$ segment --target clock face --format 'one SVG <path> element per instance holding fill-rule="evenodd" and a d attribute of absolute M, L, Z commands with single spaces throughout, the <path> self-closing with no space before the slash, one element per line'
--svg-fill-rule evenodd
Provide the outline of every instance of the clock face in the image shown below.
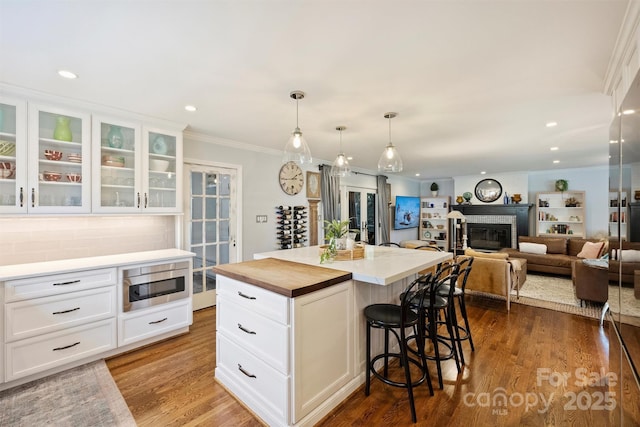
<path fill-rule="evenodd" d="M 279 180 L 282 190 L 289 195 L 294 195 L 299 193 L 303 187 L 304 181 L 303 173 L 300 167 L 294 162 L 290 161 L 282 166 L 279 173 Z"/>

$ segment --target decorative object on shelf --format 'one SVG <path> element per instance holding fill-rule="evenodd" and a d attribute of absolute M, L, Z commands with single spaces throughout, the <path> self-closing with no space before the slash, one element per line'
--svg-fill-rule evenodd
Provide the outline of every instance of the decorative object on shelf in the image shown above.
<path fill-rule="evenodd" d="M 485 203 L 490 203 L 495 201 L 499 199 L 502 194 L 502 186 L 497 180 L 493 179 L 483 179 L 476 184 L 475 191 L 475 195 L 478 200 Z"/>
<path fill-rule="evenodd" d="M 289 195 L 296 195 L 302 190 L 304 183 L 304 178 L 302 170 L 295 161 L 289 161 L 280 167 L 279 176 L 279 182 L 282 190 Z"/>
<path fill-rule="evenodd" d="M 431 237 L 431 233 L 429 231 L 425 231 L 423 234 L 423 237 L 426 239 L 430 239 Z"/>
<path fill-rule="evenodd" d="M 121 128 L 119 126 L 111 125 L 109 131 L 107 135 L 107 142 L 109 147 L 118 149 L 123 148 L 124 140 Z"/>
<path fill-rule="evenodd" d="M 392 143 L 391 136 L 391 119 L 396 117 L 399 114 L 395 112 L 389 112 L 384 115 L 385 118 L 389 119 L 389 142 L 380 157 L 378 163 L 378 172 L 401 172 L 403 169 L 403 162 L 397 150 Z"/>
<path fill-rule="evenodd" d="M 568 181 L 564 179 L 559 179 L 555 181 L 555 187 L 556 191 L 558 191 L 563 192 L 568 190 Z"/>
<path fill-rule="evenodd" d="M 46 149 L 48 150 L 44 150 L 44 155 L 47 160 L 56 161 L 57 161 L 61 160 L 63 153 L 60 151 L 52 150 Z"/>
<path fill-rule="evenodd" d="M 7 156 L 12 156 L 14 155 L 16 150 L 16 146 L 14 142 L 0 140 L 0 155 Z"/>
<path fill-rule="evenodd" d="M 152 149 L 153 153 L 161 155 L 166 155 L 168 150 L 168 147 L 164 137 L 165 136 L 159 135 L 154 139 L 152 146 Z"/>
<path fill-rule="evenodd" d="M 463 195 L 462 195 L 465 201 L 464 204 L 469 205 L 471 204 L 471 201 L 470 201 L 472 197 L 473 196 L 471 192 L 464 192 Z"/>
<path fill-rule="evenodd" d="M 431 192 L 432 196 L 433 197 L 437 197 L 439 188 L 438 184 L 436 182 L 432 182 L 431 186 L 430 187 Z"/>
<path fill-rule="evenodd" d="M 516 204 L 520 203 L 522 201 L 521 194 L 519 193 L 514 193 L 512 197 L 511 198 L 512 202 Z"/>
<path fill-rule="evenodd" d="M 298 112 L 298 101 L 305 98 L 305 93 L 298 90 L 290 92 L 290 97 L 296 101 L 296 127 L 284 148 L 283 163 L 294 162 L 302 165 L 306 163 L 308 164 L 312 163 L 312 156 L 308 145 L 299 127 L 298 120 L 299 117 Z"/>
<path fill-rule="evenodd" d="M 508 205 L 510 200 L 507 192 L 504 192 L 503 203 L 503 204 Z"/>
<path fill-rule="evenodd" d="M 635 190 L 634 195 L 634 200 L 639 201 L 640 201 L 640 190 Z"/>
<path fill-rule="evenodd" d="M 351 175 L 351 170 L 346 156 L 343 151 L 342 146 L 342 131 L 346 130 L 346 126 L 338 126 L 334 128 L 340 132 L 340 139 L 339 152 L 332 165 L 330 172 L 332 176 L 346 177 Z"/>
<path fill-rule="evenodd" d="M 53 135 L 53 138 L 57 140 L 71 142 L 72 140 L 72 134 L 70 126 L 70 118 L 63 116 L 58 116 L 56 119 L 56 124 Z"/>
<path fill-rule="evenodd" d="M 302 247 L 306 245 L 303 243 L 307 241 L 306 233 L 307 213 L 305 206 L 286 206 L 282 205 L 276 207 L 276 222 L 278 246 L 279 249 L 288 249 Z"/>
<path fill-rule="evenodd" d="M 320 182 L 320 173 L 307 171 L 306 190 L 306 197 L 309 199 L 321 199 Z"/>
<path fill-rule="evenodd" d="M 456 197 L 456 201 L 458 205 L 461 205 L 463 203 L 464 199 L 461 195 L 460 195 Z"/>
<path fill-rule="evenodd" d="M 570 197 L 565 200 L 565 207 L 580 207 L 580 202 L 574 197 Z"/>

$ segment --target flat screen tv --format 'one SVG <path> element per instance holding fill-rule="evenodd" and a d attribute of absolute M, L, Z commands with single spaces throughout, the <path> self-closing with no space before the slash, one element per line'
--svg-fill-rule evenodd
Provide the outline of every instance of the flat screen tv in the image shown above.
<path fill-rule="evenodd" d="M 400 229 L 415 228 L 419 226 L 420 214 L 420 197 L 404 196 L 396 196 L 394 229 Z"/>

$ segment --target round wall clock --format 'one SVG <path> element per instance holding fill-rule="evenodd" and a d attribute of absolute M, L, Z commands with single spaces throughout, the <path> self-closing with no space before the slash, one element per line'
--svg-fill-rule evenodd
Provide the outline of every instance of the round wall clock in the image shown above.
<path fill-rule="evenodd" d="M 282 190 L 289 195 L 294 195 L 299 193 L 303 187 L 304 181 L 303 173 L 300 167 L 294 161 L 289 161 L 282 166 L 279 172 L 279 180 Z"/>

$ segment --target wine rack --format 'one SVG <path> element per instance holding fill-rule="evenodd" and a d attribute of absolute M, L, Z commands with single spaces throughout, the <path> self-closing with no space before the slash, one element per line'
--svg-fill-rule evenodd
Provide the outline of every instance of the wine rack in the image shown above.
<path fill-rule="evenodd" d="M 283 206 L 276 206 L 276 236 L 277 244 L 279 249 L 287 249 L 303 247 L 307 239 L 307 206 Z"/>

